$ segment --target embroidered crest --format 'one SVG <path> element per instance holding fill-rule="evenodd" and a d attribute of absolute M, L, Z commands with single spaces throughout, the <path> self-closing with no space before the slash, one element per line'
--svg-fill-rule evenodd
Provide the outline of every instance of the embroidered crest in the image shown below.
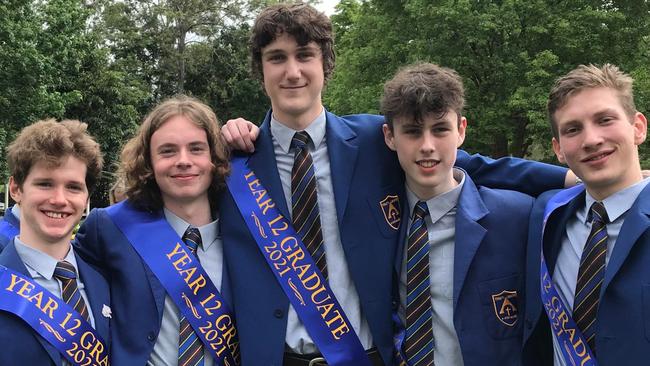
<path fill-rule="evenodd" d="M 399 227 L 401 219 L 399 199 L 397 195 L 388 195 L 380 202 L 380 206 L 382 210 L 385 219 L 389 226 L 394 229 L 397 230 Z"/>
<path fill-rule="evenodd" d="M 504 290 L 498 294 L 493 294 L 492 298 L 495 314 L 500 321 L 506 325 L 512 327 L 515 325 L 518 319 L 518 298 L 517 291 L 508 291 Z"/>

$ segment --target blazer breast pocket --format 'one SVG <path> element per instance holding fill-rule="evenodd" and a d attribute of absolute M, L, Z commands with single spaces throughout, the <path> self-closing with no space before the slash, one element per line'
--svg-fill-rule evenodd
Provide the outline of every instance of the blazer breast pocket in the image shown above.
<path fill-rule="evenodd" d="M 479 292 L 481 300 L 481 306 L 488 333 L 495 339 L 503 339 L 522 336 L 523 310 L 521 306 L 524 300 L 521 290 L 522 286 L 520 275 L 514 275 L 512 276 L 484 281 L 478 284 Z"/>
<path fill-rule="evenodd" d="M 369 194 L 367 197 L 367 201 L 370 208 L 370 211 L 376 222 L 379 229 L 383 236 L 387 237 L 391 237 L 397 234 L 403 221 L 407 220 L 408 214 L 401 213 L 403 203 L 398 194 L 390 191 L 385 191 L 379 194 Z"/>

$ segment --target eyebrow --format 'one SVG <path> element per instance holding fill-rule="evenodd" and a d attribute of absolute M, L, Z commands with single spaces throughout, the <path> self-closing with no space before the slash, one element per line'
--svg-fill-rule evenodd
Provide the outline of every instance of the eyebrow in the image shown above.
<path fill-rule="evenodd" d="M 314 45 L 306 44 L 308 45 L 300 46 L 296 47 L 295 51 L 297 52 L 306 51 L 310 51 L 317 52 L 321 49 L 320 48 Z M 262 52 L 262 55 L 277 54 L 286 54 L 287 52 L 286 50 L 277 48 L 278 49 L 270 49 Z"/>

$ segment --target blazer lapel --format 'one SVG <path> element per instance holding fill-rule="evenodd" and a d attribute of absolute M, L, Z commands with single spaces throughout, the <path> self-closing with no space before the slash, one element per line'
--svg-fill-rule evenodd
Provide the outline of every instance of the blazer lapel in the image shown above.
<path fill-rule="evenodd" d="M 277 166 L 270 127 L 270 122 L 271 112 L 268 112 L 264 122 L 260 127 L 260 132 L 255 145 L 255 152 L 251 154 L 247 162 L 249 167 L 255 174 L 269 194 L 284 217 L 290 220 L 289 210 L 285 198 Z"/>
<path fill-rule="evenodd" d="M 604 282 L 601 291 L 601 297 L 607 287 L 622 265 L 640 236 L 650 227 L 650 207 L 647 203 L 650 198 L 650 185 L 647 185 L 637 198 L 632 206 L 628 211 L 616 242 L 606 269 Z"/>
<path fill-rule="evenodd" d="M 487 231 L 477 222 L 482 218 L 486 216 L 489 212 L 485 206 L 478 192 L 476 187 L 467 174 L 465 172 L 466 176 L 459 199 L 457 206 L 455 229 L 454 264 L 453 299 L 455 308 L 458 302 L 459 295 L 463 287 L 469 268 L 478 249 Z"/>
<path fill-rule="evenodd" d="M 19 256 L 15 248 L 13 239 L 2 252 L 0 256 L 0 265 L 3 265 L 30 278 L 32 278 Z M 55 365 L 61 365 L 61 356 L 57 349 L 41 336 L 34 332 L 36 338 L 53 361 Z"/>
<path fill-rule="evenodd" d="M 583 192 L 563 207 L 559 207 L 549 218 L 544 231 L 544 253 L 550 276 L 553 275 L 554 270 L 565 233 L 567 223 L 579 208 L 585 205 L 585 194 Z"/>
<path fill-rule="evenodd" d="M 339 225 L 341 225 L 347 203 L 358 152 L 358 148 L 356 138 L 356 133 L 348 127 L 342 119 L 331 113 L 327 112 L 326 115 L 327 120 L 326 125 L 326 137 L 328 153 L 330 160 L 331 174 L 335 199 L 336 208 Z"/>
<path fill-rule="evenodd" d="M 402 215 L 401 220 L 399 231 L 398 243 L 397 250 L 395 257 L 394 269 L 398 279 L 399 280 L 402 268 L 402 264 L 404 260 L 405 249 L 409 228 L 410 212 L 408 199 L 406 198 L 406 194 L 404 194 L 404 199 L 402 200 L 401 215 Z"/>
<path fill-rule="evenodd" d="M 90 303 L 89 305 L 92 311 L 96 330 L 105 342 L 109 342 L 109 317 L 104 315 L 104 307 L 110 305 L 109 288 L 104 278 L 86 263 L 76 254 L 77 265 L 79 269 L 80 277 L 85 286 L 84 288 Z"/>

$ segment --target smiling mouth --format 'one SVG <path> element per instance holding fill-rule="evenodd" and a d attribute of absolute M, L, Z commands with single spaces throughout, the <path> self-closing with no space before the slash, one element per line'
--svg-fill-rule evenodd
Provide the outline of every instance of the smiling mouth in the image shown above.
<path fill-rule="evenodd" d="M 58 212 L 48 211 L 42 211 L 47 217 L 55 219 L 60 219 L 67 218 L 71 214 Z"/>
<path fill-rule="evenodd" d="M 602 152 L 588 157 L 582 160 L 582 162 L 588 162 L 597 161 L 607 156 L 611 155 L 613 151 L 605 151 L 607 152 Z"/>
<path fill-rule="evenodd" d="M 282 89 L 289 90 L 295 90 L 300 89 L 306 87 L 306 85 L 300 85 L 296 86 L 281 86 Z"/>
<path fill-rule="evenodd" d="M 435 160 L 421 160 L 416 162 L 419 166 L 426 168 L 431 168 L 439 164 L 439 161 Z"/>

